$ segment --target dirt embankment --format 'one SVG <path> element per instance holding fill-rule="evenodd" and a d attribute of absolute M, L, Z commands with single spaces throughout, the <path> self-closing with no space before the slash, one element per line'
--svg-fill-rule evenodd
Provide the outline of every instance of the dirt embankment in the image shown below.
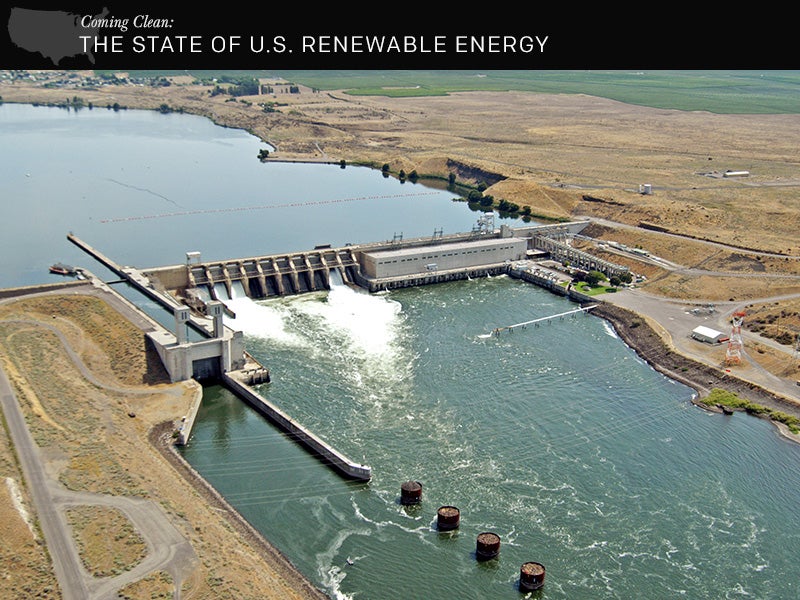
<path fill-rule="evenodd" d="M 232 528 L 255 549 L 261 554 L 264 562 L 305 599 L 310 600 L 329 600 L 328 596 L 312 586 L 309 581 L 300 574 L 285 556 L 271 544 L 198 473 L 177 453 L 172 436 L 173 422 L 164 422 L 152 428 L 148 434 L 148 440 L 175 469 L 200 495 L 211 508 L 218 511 Z"/>

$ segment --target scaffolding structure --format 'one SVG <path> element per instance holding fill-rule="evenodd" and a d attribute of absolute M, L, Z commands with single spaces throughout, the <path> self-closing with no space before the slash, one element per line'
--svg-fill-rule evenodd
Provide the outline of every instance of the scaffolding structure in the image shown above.
<path fill-rule="evenodd" d="M 473 228 L 472 233 L 482 235 L 494 233 L 494 212 L 485 212 L 478 218 L 477 223 Z"/>

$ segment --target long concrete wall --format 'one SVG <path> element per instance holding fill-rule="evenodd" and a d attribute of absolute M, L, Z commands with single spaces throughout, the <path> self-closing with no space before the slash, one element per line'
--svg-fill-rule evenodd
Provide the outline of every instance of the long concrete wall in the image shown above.
<path fill-rule="evenodd" d="M 30 286 L 0 289 L 0 299 L 16 297 L 59 290 L 67 290 L 71 288 L 90 285 L 86 280 L 73 280 L 49 284 L 43 284 Z"/>
<path fill-rule="evenodd" d="M 509 264 L 503 263 L 440 271 L 433 271 L 379 279 L 367 278 L 357 274 L 355 281 L 356 284 L 372 293 L 394 289 L 469 279 L 474 279 L 505 274 L 509 271 Z"/>
<path fill-rule="evenodd" d="M 569 299 L 579 303 L 600 303 L 601 301 L 593 297 L 563 286 L 556 280 L 543 273 L 540 274 L 535 271 L 520 269 L 512 269 L 508 270 L 509 276 L 520 279 L 539 286 L 557 295 L 568 297 Z"/>
<path fill-rule="evenodd" d="M 278 425 L 285 431 L 289 433 L 329 464 L 349 478 L 365 481 L 371 480 L 371 467 L 353 461 L 339 452 L 287 415 L 277 407 L 258 394 L 251 388 L 243 383 L 234 374 L 224 373 L 223 380 L 225 385 L 259 412 Z"/>

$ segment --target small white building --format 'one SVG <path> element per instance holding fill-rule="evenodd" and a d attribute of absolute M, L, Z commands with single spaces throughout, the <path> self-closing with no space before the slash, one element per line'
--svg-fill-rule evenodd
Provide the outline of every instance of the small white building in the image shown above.
<path fill-rule="evenodd" d="M 722 343 L 728 339 L 723 332 L 720 332 L 705 326 L 697 326 L 692 332 L 691 337 L 700 341 L 712 344 Z"/>

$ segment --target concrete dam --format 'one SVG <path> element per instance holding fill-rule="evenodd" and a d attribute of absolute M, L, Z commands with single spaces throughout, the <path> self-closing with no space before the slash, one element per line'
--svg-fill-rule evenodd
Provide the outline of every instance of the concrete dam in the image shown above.
<path fill-rule="evenodd" d="M 371 292 L 507 273 L 579 301 L 587 300 L 556 281 L 551 270 L 537 268 L 536 262 L 551 259 L 582 269 L 604 271 L 607 275 L 622 274 L 628 269 L 573 248 L 568 242 L 590 223 L 584 221 L 514 228 L 504 225 L 495 230 L 491 213 L 485 214 L 471 232 L 405 240 L 396 237 L 392 240 L 334 248 L 324 244 L 307 251 L 216 261 L 202 262 L 200 252 L 187 251 L 185 264 L 141 269 L 119 265 L 70 232 L 68 239 L 117 274 L 122 279 L 167 310 L 174 317 L 174 331 L 154 323 L 147 337 L 158 353 L 172 381 L 213 379 L 221 381 L 241 398 L 347 477 L 367 481 L 371 478 L 371 468 L 346 457 L 256 392 L 251 386 L 270 381 L 269 370 L 246 352 L 243 333 L 233 330 L 222 321 L 224 313 L 234 316 L 225 301 L 243 294 L 255 300 L 329 290 L 334 283 L 357 286 Z M 195 414 L 191 414 L 178 432 L 179 444 L 188 441 Z M 187 326 L 199 333 L 201 339 L 188 339 Z"/>
<path fill-rule="evenodd" d="M 498 229 L 480 219 L 478 226 L 470 232 L 404 240 L 400 239 L 334 248 L 324 244 L 307 251 L 216 261 L 202 262 L 200 252 L 187 252 L 187 264 L 148 269 L 142 272 L 153 285 L 203 315 L 209 301 L 223 301 L 234 297 L 234 285 L 255 300 L 331 289 L 331 277 L 346 284 L 358 286 L 371 292 L 505 273 L 518 261 L 551 259 L 559 261 L 568 260 L 571 266 L 587 270 L 599 270 L 611 275 L 624 273 L 628 269 L 571 247 L 566 241 L 584 229 L 590 222 L 584 221 L 513 228 L 503 225 Z M 222 285 L 224 296 L 220 297 Z"/>

